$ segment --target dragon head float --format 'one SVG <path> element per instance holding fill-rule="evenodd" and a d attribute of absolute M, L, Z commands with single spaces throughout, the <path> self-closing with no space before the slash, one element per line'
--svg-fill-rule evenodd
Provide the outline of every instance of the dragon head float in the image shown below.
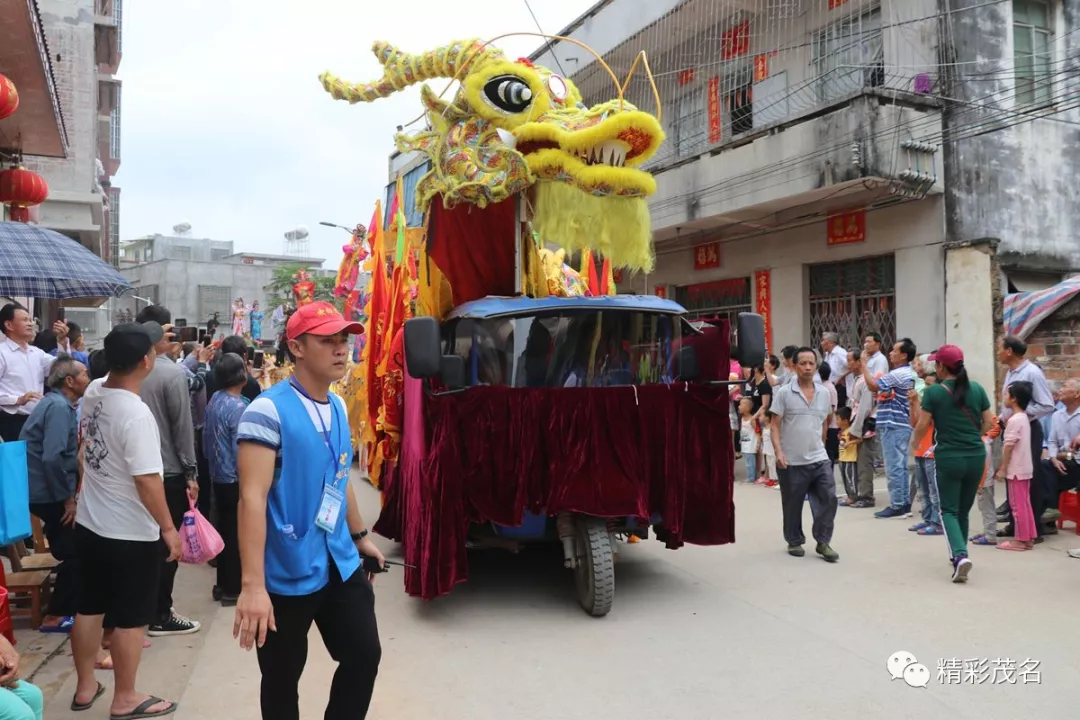
<path fill-rule="evenodd" d="M 465 203 L 483 208 L 528 191 L 532 225 L 543 241 L 571 250 L 590 250 L 610 259 L 617 266 L 646 270 L 652 268 L 651 227 L 646 197 L 656 191 L 656 180 L 640 167 L 653 156 L 665 137 L 659 119 L 634 107 L 620 98 L 587 107 L 573 82 L 527 60 L 510 61 L 501 50 L 479 40 L 456 42 L 416 56 L 379 41 L 372 48 L 384 69 L 383 77 L 372 83 L 351 84 L 327 73 L 319 77 L 325 89 L 335 98 L 353 103 L 372 102 L 420 82 L 440 78 L 461 82 L 453 100 L 443 100 L 426 84 L 420 91 L 429 126 L 416 134 L 395 136 L 400 151 L 420 151 L 430 159 L 432 169 L 418 182 L 417 207 L 423 211 L 438 195 L 446 208 Z"/>

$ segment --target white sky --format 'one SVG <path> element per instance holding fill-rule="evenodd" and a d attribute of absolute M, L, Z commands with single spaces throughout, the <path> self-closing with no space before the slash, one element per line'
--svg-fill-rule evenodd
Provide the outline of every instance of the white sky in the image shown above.
<path fill-rule="evenodd" d="M 123 58 L 118 76 L 123 79 L 122 164 L 114 183 L 121 188 L 121 238 L 125 240 L 152 233 L 171 234 L 172 225 L 190 221 L 193 236 L 235 241 L 237 250 L 276 253 L 284 251 L 283 233 L 300 225 L 309 228 L 312 255 L 328 259 L 324 267 L 336 267 L 348 237 L 344 231 L 317 225 L 322 220 L 344 225 L 367 224 L 386 183 L 395 127 L 420 114 L 418 86 L 372 104 L 351 106 L 326 94 L 316 78 L 325 69 L 352 82 L 375 80 L 382 72 L 369 47 L 375 39 L 387 40 L 410 52 L 422 52 L 456 39 L 489 38 L 508 32 L 537 30 L 523 0 L 406 0 L 402 1 L 324 0 L 257 2 L 253 0 L 187 0 L 183 2 L 127 2 L 124 7 Z M 532 0 L 544 33 L 555 34 L 594 4 L 593 0 Z M 511 58 L 528 55 L 543 42 L 536 37 L 507 38 L 497 43 Z M 433 86 L 441 90 L 445 81 L 436 80 Z"/>

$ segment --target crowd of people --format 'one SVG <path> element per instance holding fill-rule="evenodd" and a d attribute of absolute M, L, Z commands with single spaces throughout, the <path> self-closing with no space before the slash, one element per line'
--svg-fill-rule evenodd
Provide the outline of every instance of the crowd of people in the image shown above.
<path fill-rule="evenodd" d="M 749 482 L 780 489 L 784 534 L 789 555 L 804 557 L 803 504 L 810 501 L 816 553 L 833 563 L 840 557 L 831 546 L 837 508 L 876 509 L 875 478 L 878 467 L 884 470 L 888 502 L 873 513 L 877 519 L 911 518 L 917 502 L 921 516 L 908 530 L 921 536 L 934 535 L 946 537 L 954 582 L 966 582 L 973 567 L 968 545 L 993 546 L 1006 551 L 1030 551 L 1056 530 L 1060 493 L 1078 488 L 1080 473 L 1074 454 L 1080 446 L 1080 380 L 1072 379 L 1053 389 L 1040 368 L 1028 359 L 1026 343 L 1009 335 L 999 342 L 998 359 L 1007 368 L 996 413 L 986 391 L 967 376 L 962 349 L 948 344 L 920 357 L 912 339 L 902 337 L 886 349 L 879 333 L 869 332 L 858 349 L 845 350 L 834 332 L 824 334 L 820 349 L 788 346 L 762 366 L 744 369 L 732 364 L 731 379 L 745 379 L 733 394 L 732 424 Z M 983 525 L 981 532 L 971 534 L 968 518 L 977 501 Z M 1068 553 L 1080 559 L 1080 548 Z M 837 476 L 843 491 L 836 493 Z"/>
<path fill-rule="evenodd" d="M 178 703 L 136 690 L 137 669 L 148 639 L 198 633 L 201 624 L 175 610 L 173 596 L 186 513 L 197 511 L 213 521 L 225 548 L 212 562 L 218 574 L 210 594 L 224 607 L 236 606 L 234 632 L 245 649 L 258 648 L 264 718 L 298 718 L 297 685 L 305 663 L 308 630 L 314 621 L 339 666 L 330 694 L 326 718 L 363 717 L 369 704 L 381 654 L 369 573 L 361 569 L 362 556 L 380 567 L 385 561 L 369 536 L 348 480 L 353 439 L 343 401 L 329 390 L 347 371 L 349 336 L 363 331 L 326 303 L 312 303 L 290 315 L 279 353 L 293 363 L 286 382 L 267 355 L 263 369 L 253 367 L 254 354 L 243 336 L 226 337 L 218 346 L 176 343 L 168 308 L 152 304 L 108 332 L 101 349 L 87 354 L 78 327 L 62 321 L 39 333 L 27 309 L 12 303 L 0 309 L 0 440 L 26 442 L 31 514 L 40 520 L 51 553 L 57 561 L 53 591 L 40 631 L 70 633 L 78 681 L 70 709 L 89 710 L 106 691 L 94 671 L 112 670 L 115 679 L 110 714 L 114 720 L 158 717 L 174 713 Z M 18 677 L 18 653 L 0 641 L 0 717 L 41 717 L 41 692 Z M 316 460 L 330 454 L 329 466 Z"/>

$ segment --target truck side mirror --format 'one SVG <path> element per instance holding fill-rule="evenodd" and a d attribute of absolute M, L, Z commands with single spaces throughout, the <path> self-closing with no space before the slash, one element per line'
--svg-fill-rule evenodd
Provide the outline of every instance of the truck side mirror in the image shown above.
<path fill-rule="evenodd" d="M 687 346 L 679 347 L 677 358 L 678 381 L 691 382 L 697 380 L 699 375 L 698 361 L 695 348 Z"/>
<path fill-rule="evenodd" d="M 766 350 L 764 320 L 759 314 L 743 312 L 738 314 L 735 356 L 742 367 L 764 366 L 766 355 Z"/>
<path fill-rule="evenodd" d="M 440 376 L 442 362 L 440 328 L 434 317 L 417 317 L 406 321 L 404 328 L 404 345 L 407 369 L 411 376 L 418 379 L 426 379 Z"/>
<path fill-rule="evenodd" d="M 450 390 L 458 390 L 466 387 L 466 367 L 464 358 L 457 355 L 445 355 L 441 357 L 440 370 L 440 379 L 443 385 Z"/>

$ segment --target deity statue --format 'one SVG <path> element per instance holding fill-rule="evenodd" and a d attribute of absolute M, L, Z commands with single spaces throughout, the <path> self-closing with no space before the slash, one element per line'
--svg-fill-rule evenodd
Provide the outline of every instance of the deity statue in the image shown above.
<path fill-rule="evenodd" d="M 250 333 L 252 340 L 257 343 L 262 340 L 262 322 L 265 316 L 264 312 L 260 310 L 260 305 L 258 301 L 253 301 L 249 314 L 250 318 Z"/>
<path fill-rule="evenodd" d="M 232 318 L 232 335 L 244 337 L 244 318 L 248 311 L 243 299 L 244 298 L 238 297 L 233 301 Z"/>

